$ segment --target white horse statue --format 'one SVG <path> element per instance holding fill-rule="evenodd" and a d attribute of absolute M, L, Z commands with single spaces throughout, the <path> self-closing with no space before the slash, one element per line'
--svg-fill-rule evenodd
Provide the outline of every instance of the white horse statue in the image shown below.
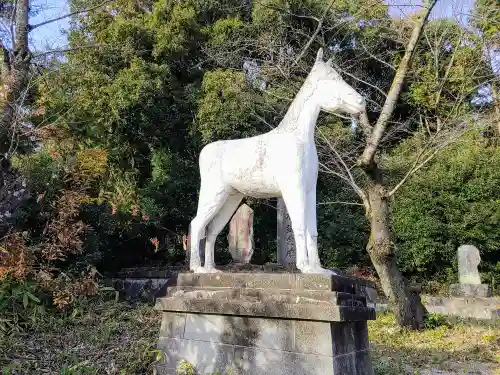
<path fill-rule="evenodd" d="M 214 267 L 214 247 L 216 238 L 233 215 L 245 195 L 257 198 L 273 198 L 282 197 L 290 214 L 296 247 L 296 267 L 304 273 L 336 274 L 321 267 L 317 245 L 316 190 L 318 170 L 318 158 L 315 143 L 315 126 L 320 110 L 336 113 L 342 112 L 354 116 L 358 116 L 365 111 L 365 100 L 332 68 L 330 59 L 326 64 L 323 60 L 323 50 L 320 49 L 312 69 L 278 127 L 265 134 L 243 139 L 216 141 L 205 146 L 201 151 L 199 161 L 201 184 L 197 213 L 191 223 L 190 256 L 190 270 L 196 273 L 208 273 L 221 272 Z M 206 234 L 204 266 L 200 260 L 199 244 Z"/>

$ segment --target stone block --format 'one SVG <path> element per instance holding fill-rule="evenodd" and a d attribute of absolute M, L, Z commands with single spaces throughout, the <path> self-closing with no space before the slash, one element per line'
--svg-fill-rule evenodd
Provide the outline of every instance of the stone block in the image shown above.
<path fill-rule="evenodd" d="M 358 321 L 351 323 L 353 327 L 354 345 L 354 351 L 356 352 L 365 351 L 369 350 L 368 326 L 366 321 Z"/>
<path fill-rule="evenodd" d="M 274 289 L 287 290 L 296 289 L 296 279 L 295 275 L 291 274 L 267 274 L 260 278 L 252 277 L 244 277 L 245 281 L 246 288 L 257 289 Z"/>
<path fill-rule="evenodd" d="M 294 351 L 304 354 L 308 354 L 329 356 L 333 356 L 332 347 L 332 331 L 330 322 L 323 322 L 300 320 L 296 320 L 294 323 L 294 340 L 295 344 Z"/>
<path fill-rule="evenodd" d="M 454 297 L 491 297 L 492 294 L 490 286 L 486 284 L 451 284 L 450 287 L 450 295 Z"/>
<path fill-rule="evenodd" d="M 281 351 L 268 350 L 257 348 L 239 347 L 235 347 L 234 357 L 235 359 L 232 374 L 237 375 L 329 375 L 335 375 L 333 364 L 334 362 L 332 357 Z M 337 373 L 340 374 L 349 374 L 347 373 Z"/>
<path fill-rule="evenodd" d="M 281 272 L 273 273 L 238 272 L 240 273 L 222 272 L 224 273 L 209 274 L 179 273 L 171 282 L 171 286 L 206 288 L 214 287 L 221 288 L 241 288 L 264 289 L 298 290 L 317 291 L 335 291 L 362 295 L 361 289 L 365 287 L 374 288 L 374 284 L 370 281 L 344 276 L 331 276 L 315 274 L 308 274 Z"/>
<path fill-rule="evenodd" d="M 337 356 L 333 359 L 333 365 L 334 369 L 333 372 L 335 375 L 346 374 L 355 374 L 357 375 L 356 370 L 354 357 L 354 353 L 350 353 Z"/>
<path fill-rule="evenodd" d="M 169 287 L 165 296 L 157 299 L 156 308 L 164 313 L 158 348 L 166 352 L 156 370 L 161 374 L 174 374 L 179 361 L 184 360 L 194 365 L 200 375 L 230 370 L 232 375 L 374 375 L 369 354 L 367 320 L 376 318 L 374 309 L 366 306 L 366 297 L 360 294 L 360 285 L 354 278 L 326 277 L 319 275 L 279 274 L 271 275 L 265 274 L 267 279 L 259 280 L 263 274 L 236 274 L 181 276 Z"/>
<path fill-rule="evenodd" d="M 293 349 L 293 321 L 285 320 L 276 320 L 266 319 L 219 315 L 186 314 L 186 326 L 183 338 L 192 340 L 205 341 L 251 347 L 257 347 L 268 349 L 290 351 Z"/>
<path fill-rule="evenodd" d="M 159 367 L 175 369 L 182 360 L 184 360 L 191 364 L 195 365 L 199 374 L 210 374 L 219 373 L 224 374 L 232 368 L 234 360 L 234 346 L 223 344 L 204 341 L 188 340 L 186 339 L 161 337 L 158 342 L 157 348 L 163 352 L 162 358 L 158 365 Z"/>
<path fill-rule="evenodd" d="M 492 298 L 466 297 L 426 297 L 426 301 L 425 306 L 428 311 L 432 313 L 437 313 L 445 315 L 454 316 L 465 318 L 471 318 L 485 320 L 494 320 L 500 318 L 500 298 L 490 297 Z"/>
<path fill-rule="evenodd" d="M 296 304 L 282 303 L 274 301 L 254 302 L 221 300 L 195 299 L 184 300 L 175 298 L 158 298 L 156 304 L 156 309 L 167 311 L 186 312 L 190 312 L 204 314 L 214 314 L 259 317 L 312 320 L 325 321 L 363 321 L 375 319 L 375 313 L 374 309 L 367 307 L 341 306 L 327 303 L 323 304 L 306 303 Z"/>
<path fill-rule="evenodd" d="M 182 338 L 184 335 L 186 324 L 186 314 L 182 313 L 163 312 L 162 316 L 162 320 L 160 330 L 160 337 L 177 338 Z"/>
<path fill-rule="evenodd" d="M 360 351 L 354 353 L 355 366 L 356 370 L 356 375 L 374 375 L 374 369 L 373 371 L 372 361 L 369 350 L 367 349 L 368 350 Z"/>

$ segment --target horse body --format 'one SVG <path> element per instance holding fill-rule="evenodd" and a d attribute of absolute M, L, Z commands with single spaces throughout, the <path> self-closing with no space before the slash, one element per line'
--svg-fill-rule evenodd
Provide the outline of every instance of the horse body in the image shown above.
<path fill-rule="evenodd" d="M 219 272 L 214 268 L 213 255 L 216 237 L 231 218 L 244 196 L 259 198 L 283 197 L 291 218 L 297 251 L 297 266 L 302 272 L 313 273 L 333 273 L 322 268 L 319 259 L 317 245 L 316 208 L 316 186 L 318 170 L 318 158 L 314 138 L 315 126 L 320 110 L 349 113 L 356 116 L 364 111 L 364 99 L 339 76 L 329 64 L 323 62 L 321 49 L 314 67 L 295 98 L 279 126 L 267 133 L 243 139 L 216 141 L 205 146 L 201 151 L 199 162 L 201 185 L 197 214 L 191 223 L 191 246 L 190 269 L 196 272 Z M 205 253 L 205 265 L 201 265 L 198 248 L 199 241 L 206 234 Z"/>
<path fill-rule="evenodd" d="M 282 165 L 295 166 L 297 170 L 306 172 L 305 181 L 310 183 L 307 190 L 311 187 L 317 173 L 318 165 L 316 148 L 314 144 L 306 143 L 297 143 L 293 134 L 284 135 L 271 132 L 259 136 L 235 140 L 219 141 L 209 144 L 203 149 L 200 155 L 200 169 L 201 179 L 209 184 L 224 184 L 247 196 L 258 198 L 270 198 L 281 197 L 280 180 L 280 175 L 285 173 L 284 179 L 289 168 L 284 168 Z"/>

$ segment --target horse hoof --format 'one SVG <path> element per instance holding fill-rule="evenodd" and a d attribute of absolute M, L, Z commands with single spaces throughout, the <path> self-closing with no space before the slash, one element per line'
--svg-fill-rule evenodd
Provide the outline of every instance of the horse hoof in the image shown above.
<path fill-rule="evenodd" d="M 211 267 L 207 268 L 208 267 L 200 267 L 202 266 L 195 268 L 193 272 L 196 273 L 203 274 L 220 273 L 221 273 L 221 271 L 215 268 Z"/>
<path fill-rule="evenodd" d="M 339 275 L 337 273 L 331 270 L 320 267 L 316 267 L 312 268 L 310 267 L 306 267 L 302 269 L 301 270 L 302 273 L 311 274 L 319 274 L 329 276 Z"/>
<path fill-rule="evenodd" d="M 209 273 L 221 273 L 223 272 L 213 267 L 208 267 L 210 268 L 206 268 L 208 274 Z"/>

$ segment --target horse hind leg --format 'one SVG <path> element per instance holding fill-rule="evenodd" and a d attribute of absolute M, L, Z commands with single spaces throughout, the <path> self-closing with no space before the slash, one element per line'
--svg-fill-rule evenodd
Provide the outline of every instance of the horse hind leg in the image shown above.
<path fill-rule="evenodd" d="M 232 217 L 239 205 L 244 195 L 234 190 L 229 195 L 226 201 L 220 210 L 213 218 L 208 225 L 207 230 L 205 249 L 205 270 L 208 272 L 217 272 L 214 265 L 214 250 L 216 238 Z"/>
<path fill-rule="evenodd" d="M 213 187 L 204 185 L 202 180 L 196 217 L 191 222 L 190 255 L 190 270 L 196 273 L 203 273 L 207 271 L 205 269 L 201 264 L 199 248 L 200 240 L 205 237 L 205 229 L 210 222 L 223 206 L 228 198 L 230 190 L 224 186 Z M 207 259 L 205 256 L 205 264 L 207 264 Z"/>

